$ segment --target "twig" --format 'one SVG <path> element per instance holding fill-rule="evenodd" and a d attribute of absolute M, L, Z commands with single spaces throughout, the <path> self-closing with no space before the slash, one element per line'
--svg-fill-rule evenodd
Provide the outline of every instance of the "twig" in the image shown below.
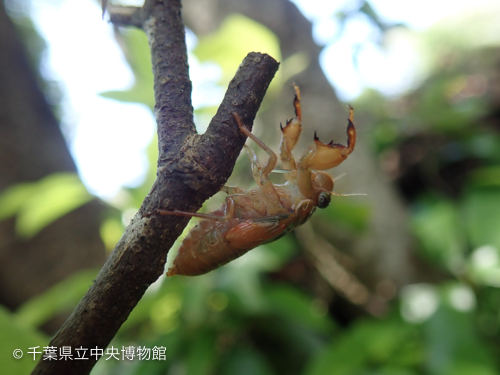
<path fill-rule="evenodd" d="M 296 229 L 296 235 L 302 246 L 305 250 L 313 256 L 313 260 L 320 274 L 331 286 L 335 290 L 342 295 L 352 303 L 358 305 L 366 304 L 371 297 L 371 293 L 363 283 L 359 281 L 355 275 L 350 272 L 337 261 L 333 255 L 334 251 L 333 246 L 321 238 L 315 235 L 309 222 L 301 227 Z"/>
<path fill-rule="evenodd" d="M 49 345 L 55 347 L 70 346 L 75 353 L 75 348 L 104 349 L 109 343 L 149 286 L 162 275 L 168 251 L 188 221 L 174 217 L 153 215 L 159 209 L 190 211 L 197 211 L 205 200 L 217 192 L 229 177 L 237 157 L 245 141 L 230 113 L 236 111 L 247 126 L 251 125 L 269 84 L 278 68 L 278 63 L 268 55 L 251 52 L 244 60 L 230 84 L 223 101 L 207 132 L 201 136 L 195 133 L 191 100 L 191 83 L 189 79 L 184 31 L 180 13 L 180 0 L 148 0 L 143 7 L 129 10 L 130 17 L 120 17 L 122 24 L 139 25 L 146 32 L 151 47 L 156 101 L 155 112 L 158 125 L 159 151 L 157 179 L 137 214 L 128 227 L 91 287 Z M 96 362 L 95 356 L 83 361 L 39 361 L 32 374 L 89 374 Z M 111 8 L 111 20 L 115 17 Z"/>

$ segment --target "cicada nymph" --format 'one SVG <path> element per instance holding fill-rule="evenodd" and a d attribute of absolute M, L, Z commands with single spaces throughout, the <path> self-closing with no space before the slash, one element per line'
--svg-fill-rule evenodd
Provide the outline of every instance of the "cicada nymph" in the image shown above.
<path fill-rule="evenodd" d="M 221 208 L 208 214 L 158 210 L 158 214 L 196 217 L 203 219 L 188 233 L 182 243 L 172 266 L 167 272 L 167 276 L 180 275 L 194 276 L 204 274 L 221 266 L 239 257 L 257 246 L 274 241 L 293 229 L 305 223 L 315 211 L 316 207 L 325 208 L 329 205 L 334 186 L 333 177 L 322 171 L 339 166 L 355 148 L 356 133 L 353 123 L 353 110 L 350 106 L 347 130 L 347 146 L 332 143 L 327 144 L 320 142 L 315 133 L 313 146 L 297 163 L 292 154 L 301 132 L 301 109 L 299 88 L 294 84 L 295 94 L 294 104 L 295 110 L 295 117 L 287 122 L 285 127 L 281 126 L 282 136 L 280 147 L 280 157 L 287 181 L 283 184 L 273 184 L 268 177 L 277 164 L 277 155 L 245 127 L 237 113 L 231 113 L 242 133 L 249 137 L 270 156 L 266 166 L 259 165 L 256 155 L 250 148 L 245 147 L 250 157 L 253 176 L 258 186 L 250 190 L 245 191 L 237 187 L 225 186 L 222 190 L 228 194 Z"/>

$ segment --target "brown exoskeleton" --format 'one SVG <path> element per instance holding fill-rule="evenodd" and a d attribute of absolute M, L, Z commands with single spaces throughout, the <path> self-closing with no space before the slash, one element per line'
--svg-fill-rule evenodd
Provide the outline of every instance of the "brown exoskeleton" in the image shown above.
<path fill-rule="evenodd" d="M 171 268 L 167 272 L 167 276 L 180 275 L 187 275 L 191 276 L 204 274 L 233 260 L 259 245 L 274 241 L 309 219 L 317 207 L 325 208 L 329 205 L 333 192 L 334 182 L 331 176 L 321 171 L 339 166 L 355 148 L 356 132 L 353 123 L 353 110 L 350 106 L 347 133 L 348 137 L 347 146 L 332 143 L 324 144 L 314 135 L 314 145 L 297 163 L 291 152 L 296 144 L 301 131 L 300 89 L 294 84 L 295 94 L 294 104 L 296 116 L 282 127 L 282 138 L 280 146 L 280 157 L 287 181 L 284 185 L 273 184 L 268 176 L 276 166 L 277 158 L 275 153 L 245 127 L 237 113 L 232 113 L 241 131 L 259 145 L 270 156 L 267 164 L 261 168 L 254 152 L 246 146 L 251 161 L 253 176 L 258 186 L 253 189 L 245 191 L 237 187 L 226 187 L 222 188 L 228 195 L 221 208 L 208 214 L 158 210 L 159 214 L 203 218 L 200 222 L 192 229 L 183 241 Z"/>

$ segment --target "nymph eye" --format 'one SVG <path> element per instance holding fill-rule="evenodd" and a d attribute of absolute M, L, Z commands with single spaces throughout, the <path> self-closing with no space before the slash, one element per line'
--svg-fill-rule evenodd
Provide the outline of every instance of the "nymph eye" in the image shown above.
<path fill-rule="evenodd" d="M 321 209 L 325 208 L 329 206 L 331 200 L 331 196 L 330 194 L 325 192 L 321 192 L 319 195 L 318 200 L 318 207 Z"/>

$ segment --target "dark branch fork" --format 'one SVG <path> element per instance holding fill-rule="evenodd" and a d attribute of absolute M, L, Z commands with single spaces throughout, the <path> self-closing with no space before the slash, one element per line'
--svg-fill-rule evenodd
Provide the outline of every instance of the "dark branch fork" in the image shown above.
<path fill-rule="evenodd" d="M 223 100 L 207 131 L 201 136 L 196 133 L 193 121 L 193 111 L 191 101 L 191 83 L 189 79 L 184 26 L 182 21 L 180 0 L 147 0 L 143 8 L 113 7 L 109 9 L 111 21 L 117 25 L 140 27 L 145 31 L 151 48 L 156 105 L 155 114 L 158 126 L 159 152 L 157 179 L 138 212 L 128 227 L 93 284 L 68 319 L 48 345 L 56 347 L 69 346 L 73 348 L 106 348 L 118 330 L 149 286 L 163 274 L 166 254 L 187 223 L 188 218 L 147 215 L 160 209 L 196 212 L 203 202 L 218 191 L 229 177 L 245 141 L 231 113 L 236 112 L 249 129 L 269 84 L 278 68 L 278 63 L 270 56 L 258 53 L 250 53 L 243 61 L 230 84 Z M 32 374 L 88 374 L 96 363 L 95 357 L 84 361 L 39 361 Z"/>

